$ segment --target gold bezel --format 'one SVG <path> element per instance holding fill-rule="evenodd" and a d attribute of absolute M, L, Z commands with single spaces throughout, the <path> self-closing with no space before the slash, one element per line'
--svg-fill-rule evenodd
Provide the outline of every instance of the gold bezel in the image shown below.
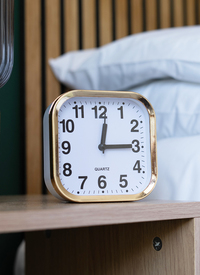
<path fill-rule="evenodd" d="M 66 93 L 58 97 L 52 104 L 49 113 L 49 133 L 50 155 L 50 175 L 52 184 L 58 195 L 65 199 L 76 202 L 105 202 L 111 201 L 135 201 L 144 198 L 151 193 L 154 188 L 156 184 L 157 178 L 157 160 L 156 137 L 156 122 L 155 113 L 151 105 L 148 100 L 141 95 L 134 92 L 105 91 L 91 90 L 74 90 Z M 145 106 L 149 116 L 150 141 L 151 169 L 151 179 L 147 187 L 141 192 L 137 194 L 131 195 L 112 195 L 80 196 L 69 193 L 63 186 L 59 178 L 58 159 L 59 152 L 58 151 L 58 112 L 63 103 L 67 100 L 74 97 L 96 97 L 119 98 L 126 98 L 135 99 L 141 102 Z"/>

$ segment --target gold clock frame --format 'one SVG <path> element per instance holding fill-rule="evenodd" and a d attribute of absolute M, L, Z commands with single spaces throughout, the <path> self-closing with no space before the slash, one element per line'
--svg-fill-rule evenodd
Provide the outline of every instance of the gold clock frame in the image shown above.
<path fill-rule="evenodd" d="M 87 90 L 72 90 L 58 97 L 52 104 L 49 111 L 49 133 L 50 167 L 50 176 L 52 185 L 58 195 L 64 199 L 76 202 L 102 202 L 125 201 L 134 201 L 139 200 L 144 198 L 151 193 L 154 188 L 156 184 L 157 178 L 157 153 L 156 130 L 156 119 L 154 110 L 148 100 L 141 95 L 137 93 L 133 92 L 111 91 Z M 141 192 L 137 194 L 127 195 L 109 195 L 81 196 L 72 194 L 67 191 L 63 186 L 60 180 L 59 176 L 58 161 L 59 157 L 58 146 L 58 112 L 64 102 L 69 99 L 75 97 L 96 97 L 119 98 L 126 98 L 135 99 L 141 102 L 145 106 L 149 116 L 150 142 L 151 169 L 151 178 L 149 183 L 147 187 Z"/>

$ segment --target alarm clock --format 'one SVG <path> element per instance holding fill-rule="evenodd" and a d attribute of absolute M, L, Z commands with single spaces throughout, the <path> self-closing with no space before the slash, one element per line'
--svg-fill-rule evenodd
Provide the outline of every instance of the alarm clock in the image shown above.
<path fill-rule="evenodd" d="M 155 113 L 150 103 L 141 95 L 134 92 L 102 91 L 74 90 L 63 94 L 56 99 L 47 109 L 44 115 L 43 125 L 44 141 L 44 177 L 47 188 L 56 198 L 78 202 L 133 201 L 140 200 L 150 194 L 156 185 L 157 177 L 156 131 L 156 124 Z"/>

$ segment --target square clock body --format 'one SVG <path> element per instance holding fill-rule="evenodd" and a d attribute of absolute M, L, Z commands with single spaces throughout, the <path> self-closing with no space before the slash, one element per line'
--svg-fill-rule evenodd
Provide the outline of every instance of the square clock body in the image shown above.
<path fill-rule="evenodd" d="M 156 184 L 157 176 L 156 135 L 156 129 L 155 114 L 153 109 L 149 102 L 141 95 L 133 92 L 91 91 L 82 91 L 78 90 L 68 92 L 57 98 L 47 109 L 44 116 L 44 176 L 47 187 L 54 196 L 61 199 L 65 199 L 77 202 L 123 201 L 130 201 L 142 199 L 151 193 Z"/>

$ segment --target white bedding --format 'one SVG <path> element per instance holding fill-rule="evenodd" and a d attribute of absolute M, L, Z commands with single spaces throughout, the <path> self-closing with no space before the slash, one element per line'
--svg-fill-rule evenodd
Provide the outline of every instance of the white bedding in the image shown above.
<path fill-rule="evenodd" d="M 151 103 L 156 113 L 157 135 L 158 140 L 165 138 L 176 137 L 184 137 L 194 135 L 200 135 L 200 84 L 196 83 L 186 82 L 180 81 L 173 79 L 166 79 L 160 80 L 152 81 L 146 84 L 130 89 L 131 90 L 141 94 L 147 98 Z"/>
<path fill-rule="evenodd" d="M 189 136 L 177 138 L 169 138 L 163 139 L 158 141 L 157 146 L 158 168 L 158 181 L 156 187 L 150 195 L 146 199 L 178 200 L 191 201 L 200 201 L 200 171 L 199 167 L 200 163 L 200 134 L 195 136 Z"/>
<path fill-rule="evenodd" d="M 140 85 L 150 80 L 169 78 L 173 78 L 182 81 L 186 81 L 200 83 L 200 26 L 191 26 L 187 27 L 174 28 L 151 31 L 128 36 L 124 38 L 113 42 L 97 49 L 86 50 L 70 52 L 55 59 L 48 60 L 55 75 L 62 83 L 74 88 L 81 89 L 120 90 L 126 90 L 133 86 Z"/>
<path fill-rule="evenodd" d="M 173 28 L 142 33 L 130 36 L 111 43 L 98 49 L 85 50 L 81 51 L 71 52 L 57 58 L 49 61 L 51 67 L 57 79 L 73 89 L 130 90 L 143 94 L 151 103 L 155 109 L 157 121 L 158 155 L 158 180 L 156 188 L 147 199 L 152 198 L 156 199 L 200 201 L 200 171 L 199 167 L 200 161 L 200 49 L 200 26 Z"/>

